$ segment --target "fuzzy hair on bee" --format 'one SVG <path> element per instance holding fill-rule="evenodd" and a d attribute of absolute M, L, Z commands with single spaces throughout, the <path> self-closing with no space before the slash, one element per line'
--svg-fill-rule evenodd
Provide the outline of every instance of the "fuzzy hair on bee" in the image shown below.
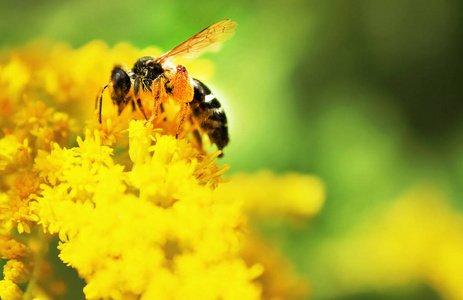
<path fill-rule="evenodd" d="M 229 143 L 228 124 L 226 115 L 220 103 L 207 86 L 199 80 L 190 76 L 189 71 L 181 64 L 175 64 L 179 61 L 192 59 L 204 52 L 212 49 L 220 43 L 232 37 L 237 24 L 229 19 L 224 19 L 204 29 L 174 48 L 158 57 L 152 56 L 147 56 L 139 58 L 130 70 L 126 70 L 120 65 L 116 65 L 112 70 L 109 83 L 101 88 L 96 100 L 96 104 L 99 108 L 99 124 L 101 120 L 103 92 L 108 87 L 112 102 L 118 109 L 118 115 L 131 103 L 133 111 L 137 108 L 149 123 L 159 117 L 159 110 L 162 110 L 162 106 L 169 98 L 173 99 L 180 105 L 178 126 L 176 132 L 176 138 L 184 123 L 189 120 L 192 124 L 197 124 L 200 130 L 207 134 L 211 142 L 221 151 Z M 153 106 L 151 115 L 148 119 L 142 99 L 152 99 Z M 202 144 L 200 135 L 197 131 L 194 135 L 200 146 Z"/>

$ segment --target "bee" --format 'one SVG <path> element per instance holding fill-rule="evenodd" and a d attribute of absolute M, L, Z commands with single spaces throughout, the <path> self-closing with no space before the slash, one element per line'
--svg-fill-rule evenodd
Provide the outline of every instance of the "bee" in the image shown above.
<path fill-rule="evenodd" d="M 157 118 L 159 109 L 163 110 L 162 104 L 170 97 L 180 104 L 179 115 L 180 119 L 176 133 L 176 139 L 188 115 L 192 124 L 196 121 L 200 129 L 208 135 L 211 142 L 216 145 L 221 151 L 229 142 L 227 117 L 220 103 L 207 86 L 199 80 L 190 76 L 188 70 L 181 64 L 175 64 L 178 60 L 194 58 L 203 52 L 232 37 L 237 23 L 224 19 L 206 28 L 172 49 L 158 57 L 150 56 L 141 57 L 135 63 L 132 69 L 127 71 L 120 65 L 116 65 L 112 70 L 109 83 L 101 88 L 97 96 L 95 107 L 99 105 L 99 121 L 101 125 L 102 101 L 104 89 L 109 88 L 112 101 L 118 108 L 119 115 L 130 102 L 134 111 L 137 107 L 146 119 L 150 122 Z M 149 121 L 141 100 L 147 97 L 152 98 L 154 102 L 152 114 Z M 199 132 L 195 131 L 194 135 L 201 146 L 201 138 Z"/>

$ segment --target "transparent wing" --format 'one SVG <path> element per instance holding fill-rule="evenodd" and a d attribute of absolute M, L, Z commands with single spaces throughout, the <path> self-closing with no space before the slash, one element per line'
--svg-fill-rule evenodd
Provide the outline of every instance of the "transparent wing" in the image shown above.
<path fill-rule="evenodd" d="M 160 63 L 171 62 L 178 59 L 191 59 L 201 54 L 202 52 L 213 49 L 212 45 L 226 40 L 230 38 L 234 35 L 234 30 L 238 24 L 229 20 L 231 19 L 225 19 L 214 24 L 206 28 L 172 49 L 164 54 L 158 57 L 156 61 Z"/>

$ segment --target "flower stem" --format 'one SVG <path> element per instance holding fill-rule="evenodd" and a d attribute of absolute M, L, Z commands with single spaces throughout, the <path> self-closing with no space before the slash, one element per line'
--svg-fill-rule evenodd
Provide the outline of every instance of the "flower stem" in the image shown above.
<path fill-rule="evenodd" d="M 42 229 L 39 229 L 37 236 L 39 240 L 40 245 L 38 251 L 34 255 L 33 262 L 34 260 L 34 267 L 31 278 L 28 285 L 23 297 L 23 300 L 30 300 L 34 299 L 33 291 L 37 283 L 44 258 L 48 251 L 49 241 L 49 236 L 44 233 Z"/>

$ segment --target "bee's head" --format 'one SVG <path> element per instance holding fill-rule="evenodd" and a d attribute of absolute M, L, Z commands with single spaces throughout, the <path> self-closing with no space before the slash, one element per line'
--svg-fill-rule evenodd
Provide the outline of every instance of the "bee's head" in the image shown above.
<path fill-rule="evenodd" d="M 146 56 L 138 59 L 135 63 L 133 68 L 133 72 L 138 75 L 142 77 L 145 77 L 150 79 L 154 79 L 164 72 L 164 71 L 161 65 L 157 62 L 156 61 L 156 57 L 150 56 Z"/>

